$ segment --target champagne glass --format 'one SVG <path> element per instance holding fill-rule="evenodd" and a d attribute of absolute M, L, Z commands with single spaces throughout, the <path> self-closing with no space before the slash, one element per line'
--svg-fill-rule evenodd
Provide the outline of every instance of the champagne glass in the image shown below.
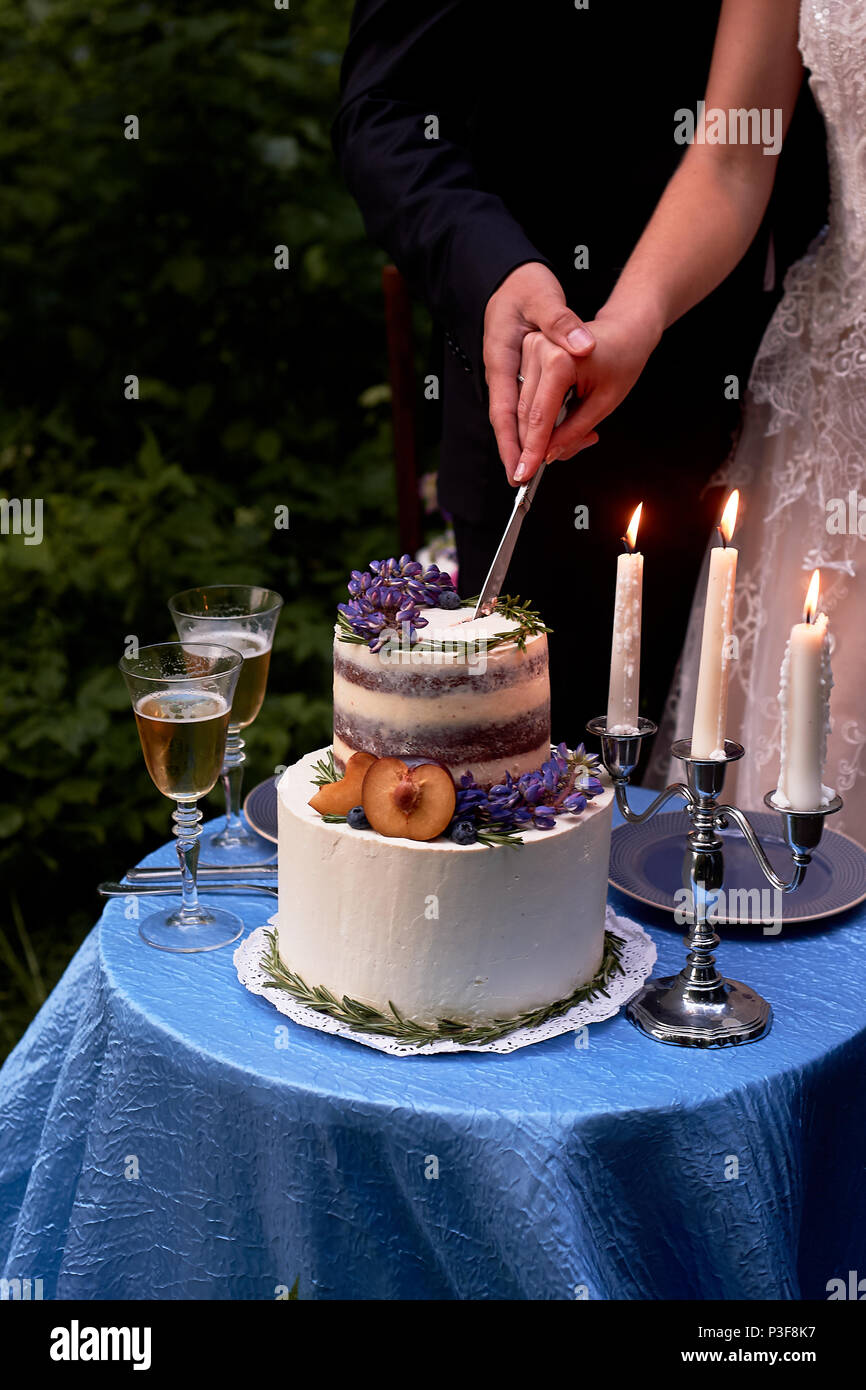
<path fill-rule="evenodd" d="M 250 830 L 241 810 L 241 797 L 245 744 L 239 733 L 256 719 L 264 698 L 275 627 L 283 604 L 281 596 L 271 589 L 245 585 L 215 585 L 186 590 L 173 596 L 168 603 L 179 637 L 185 641 L 216 642 L 235 649 L 243 658 L 230 716 L 222 776 L 226 803 L 225 828 L 218 833 L 205 837 L 208 863 L 229 864 L 250 861 L 263 854 L 273 859 L 273 845 Z"/>
<path fill-rule="evenodd" d="M 145 943 L 163 950 L 188 953 L 215 949 L 237 940 L 243 930 L 243 921 L 233 913 L 204 907 L 198 900 L 196 882 L 202 814 L 195 803 L 215 786 L 222 766 L 232 701 L 242 666 L 242 658 L 235 650 L 211 643 L 171 642 L 142 647 L 135 656 L 126 656 L 118 663 L 130 694 L 147 769 L 159 792 L 178 803 L 172 815 L 181 871 L 182 907 L 177 911 L 149 913 L 138 929 Z"/>

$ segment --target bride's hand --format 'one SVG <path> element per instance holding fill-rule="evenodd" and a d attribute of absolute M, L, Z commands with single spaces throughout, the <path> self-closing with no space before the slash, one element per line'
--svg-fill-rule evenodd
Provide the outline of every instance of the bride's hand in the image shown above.
<path fill-rule="evenodd" d="M 521 372 L 524 379 L 518 407 L 518 421 L 522 454 L 514 476 L 517 483 L 529 481 L 541 462 L 571 457 L 597 441 L 596 426 L 617 407 L 633 386 L 659 340 L 659 331 L 603 312 L 589 326 L 596 340 L 595 352 L 585 359 L 575 359 L 537 332 L 524 338 Z M 555 401 L 554 416 L 572 384 L 580 403 L 546 440 L 541 436 L 551 416 L 551 401 Z"/>
<path fill-rule="evenodd" d="M 545 456 L 565 394 L 576 384 L 577 359 L 538 331 L 532 331 L 523 338 L 520 371 L 522 379 L 517 408 L 517 427 L 521 452 L 512 480 L 518 484 L 529 481 Z M 580 447 L 587 447 L 598 439 L 594 436 L 583 441 Z"/>

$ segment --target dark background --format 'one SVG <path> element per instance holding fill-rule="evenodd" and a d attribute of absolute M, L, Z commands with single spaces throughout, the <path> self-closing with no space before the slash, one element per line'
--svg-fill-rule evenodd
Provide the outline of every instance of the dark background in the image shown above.
<path fill-rule="evenodd" d="M 248 737 L 247 788 L 330 736 L 331 631 L 349 568 L 397 548 L 392 450 L 380 276 L 384 258 L 370 245 L 332 157 L 329 134 L 350 10 L 349 0 L 216 7 L 203 1 L 0 2 L 0 496 L 44 499 L 44 541 L 27 547 L 20 536 L 0 536 L 0 1056 L 12 1046 L 100 912 L 96 883 L 114 877 L 169 835 L 171 804 L 154 791 L 144 768 L 127 693 L 116 667 L 127 633 L 144 643 L 175 638 L 164 601 L 181 587 L 211 582 L 254 582 L 276 587 L 287 600 L 277 631 L 269 696 Z M 274 507 L 290 507 L 290 528 L 274 529 Z M 123 398 L 128 374 L 140 378 L 140 400 Z M 139 140 L 124 139 L 124 119 L 139 117 Z M 290 269 L 274 269 L 279 244 L 289 246 Z M 222 812 L 219 788 L 205 811 Z"/>

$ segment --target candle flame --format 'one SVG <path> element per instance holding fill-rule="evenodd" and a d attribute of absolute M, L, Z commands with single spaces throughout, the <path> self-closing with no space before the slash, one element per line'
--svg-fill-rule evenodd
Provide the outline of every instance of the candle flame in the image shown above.
<path fill-rule="evenodd" d="M 739 489 L 734 489 L 728 498 L 723 511 L 719 528 L 725 545 L 731 541 L 736 523 L 739 499 Z"/>
<path fill-rule="evenodd" d="M 808 623 L 814 622 L 817 613 L 820 588 L 820 569 L 815 569 L 811 578 L 804 605 L 804 620 Z"/>
<path fill-rule="evenodd" d="M 625 537 L 629 551 L 633 552 L 635 549 L 638 529 L 642 511 L 642 503 L 640 503 L 635 510 L 628 526 Z"/>

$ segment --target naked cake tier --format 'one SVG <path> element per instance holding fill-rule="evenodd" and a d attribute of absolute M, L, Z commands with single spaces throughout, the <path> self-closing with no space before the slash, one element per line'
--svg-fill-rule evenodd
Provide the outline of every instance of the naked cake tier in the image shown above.
<path fill-rule="evenodd" d="M 442 762 L 457 780 L 470 771 L 479 785 L 490 786 L 509 772 L 516 777 L 541 765 L 550 750 L 550 702 L 547 635 L 543 632 L 528 635 L 521 644 L 517 640 L 486 646 L 496 635 L 521 632 L 519 621 L 496 614 L 473 621 L 471 609 L 421 609 L 428 625 L 419 631 L 420 643 L 412 649 L 370 651 L 369 646 L 346 641 L 341 627 L 336 628 L 334 644 L 334 755 L 340 769 L 354 752 L 363 751 L 377 756 L 424 757 Z"/>

